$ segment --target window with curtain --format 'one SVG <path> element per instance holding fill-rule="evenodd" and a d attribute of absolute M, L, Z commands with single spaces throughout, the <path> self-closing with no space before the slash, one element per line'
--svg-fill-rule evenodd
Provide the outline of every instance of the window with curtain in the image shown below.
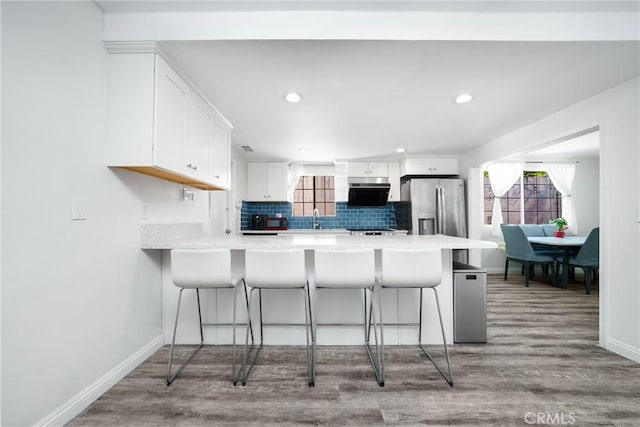
<path fill-rule="evenodd" d="M 313 216 L 313 209 L 318 209 L 319 215 L 324 216 L 336 216 L 334 177 L 335 176 L 300 176 L 294 190 L 293 216 Z"/>
<path fill-rule="evenodd" d="M 542 171 L 524 171 L 521 177 L 500 200 L 504 224 L 516 224 L 520 223 L 531 224 L 542 224 L 547 223 L 551 220 L 562 216 L 562 196 L 551 181 L 547 173 Z M 492 209 L 494 196 L 490 185 L 488 172 L 484 172 L 484 224 L 491 224 Z"/>

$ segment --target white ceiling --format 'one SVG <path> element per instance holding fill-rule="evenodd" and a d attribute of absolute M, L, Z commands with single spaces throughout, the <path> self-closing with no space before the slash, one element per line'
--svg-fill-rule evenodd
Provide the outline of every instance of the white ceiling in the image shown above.
<path fill-rule="evenodd" d="M 235 144 L 253 146 L 257 151 L 250 156 L 255 159 L 281 158 L 308 161 L 394 156 L 396 147 L 407 148 L 407 154 L 458 154 L 503 135 L 639 74 L 639 51 L 637 42 L 481 42 L 389 41 L 189 41 L 163 43 L 169 54 L 204 91 L 235 127 L 233 138 Z M 299 91 L 304 98 L 298 105 L 282 101 L 287 91 Z M 461 92 L 470 92 L 475 98 L 469 104 L 457 105 L 452 101 Z M 297 147 L 307 147 L 311 152 L 301 155 Z"/>
<path fill-rule="evenodd" d="M 288 159 L 320 163 L 336 159 L 395 158 L 398 146 L 408 149 L 406 155 L 458 155 L 640 74 L 640 45 L 639 41 L 599 41 L 595 30 L 593 41 L 486 41 L 507 39 L 517 21 L 526 27 L 530 13 L 539 20 L 542 15 L 555 22 L 569 16 L 601 23 L 622 11 L 636 18 L 639 1 L 517 1 L 349 0 L 345 1 L 325 0 L 212 0 L 203 1 L 96 1 L 109 17 L 137 16 L 137 20 L 109 19 L 112 40 L 135 40 L 127 37 L 137 33 L 141 40 L 158 39 L 167 53 L 234 125 L 233 145 L 252 145 L 256 151 L 245 155 L 250 159 Z M 493 16 L 502 26 L 494 27 L 497 38 L 485 38 L 480 41 L 446 41 L 448 36 L 421 40 L 330 40 L 328 29 L 317 33 L 322 40 L 250 40 L 239 39 L 211 40 L 203 33 L 184 31 L 186 22 L 203 24 L 169 12 L 189 12 L 203 17 L 202 12 L 213 11 L 211 26 L 238 22 L 247 25 L 257 16 L 250 11 L 260 11 L 266 20 L 272 11 L 318 11 L 321 17 L 335 10 L 373 11 L 374 15 L 352 15 L 352 26 L 379 21 L 381 11 L 440 11 L 471 12 L 471 16 L 485 19 L 488 12 L 508 12 Z M 282 98 L 287 91 L 301 92 L 304 101 L 288 105 Z M 473 94 L 474 100 L 462 106 L 452 102 L 463 91 Z M 538 24 L 526 34 L 545 40 L 545 24 Z M 465 21 L 454 19 L 441 21 L 443 34 Z M 299 15 L 293 14 L 280 24 L 287 25 Z M 236 20 L 245 11 L 251 19 Z M 321 25 L 313 18 L 304 25 Z M 310 149 L 307 154 L 299 153 L 300 146 Z M 570 27 L 567 34 L 575 34 L 577 27 Z M 552 37 L 560 35 L 556 24 Z M 460 27 L 460 35 L 468 29 Z"/>
<path fill-rule="evenodd" d="M 387 11 L 391 10 L 452 11 L 493 12 L 497 11 L 532 12 L 586 12 L 639 11 L 639 5 L 637 0 L 616 1 L 612 0 L 503 0 L 499 1 L 475 0 L 98 0 L 94 2 L 104 11 L 110 13 L 198 11 L 236 11 L 293 10 L 378 10 Z"/>
<path fill-rule="evenodd" d="M 529 161 L 560 160 L 583 158 L 595 158 L 599 156 L 600 149 L 599 132 L 595 131 L 562 141 L 534 151 L 510 157 L 510 159 L 516 159 Z"/>

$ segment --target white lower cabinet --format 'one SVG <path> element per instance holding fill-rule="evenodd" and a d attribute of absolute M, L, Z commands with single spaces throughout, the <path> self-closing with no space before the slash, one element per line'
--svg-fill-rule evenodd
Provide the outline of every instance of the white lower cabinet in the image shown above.
<path fill-rule="evenodd" d="M 286 162 L 248 162 L 247 201 L 268 202 L 286 202 L 290 200 L 288 188 L 289 164 Z"/>
<path fill-rule="evenodd" d="M 163 57 L 152 48 L 148 52 L 134 53 L 122 53 L 121 46 L 116 46 L 109 56 L 108 149 L 107 166 L 123 168 L 194 187 L 209 190 L 229 189 L 230 185 L 230 143 L 231 125 L 183 78 L 169 64 Z"/>

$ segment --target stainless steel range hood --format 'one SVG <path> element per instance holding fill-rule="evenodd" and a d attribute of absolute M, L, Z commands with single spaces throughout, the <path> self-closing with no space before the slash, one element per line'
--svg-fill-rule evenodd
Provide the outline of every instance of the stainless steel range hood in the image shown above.
<path fill-rule="evenodd" d="M 348 207 L 381 207 L 386 205 L 390 188 L 387 178 L 349 178 Z"/>

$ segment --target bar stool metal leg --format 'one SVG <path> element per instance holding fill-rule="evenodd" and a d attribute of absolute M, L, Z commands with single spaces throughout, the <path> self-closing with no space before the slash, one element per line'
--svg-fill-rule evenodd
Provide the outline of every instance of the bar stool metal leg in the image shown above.
<path fill-rule="evenodd" d="M 309 381 L 309 387 L 315 387 L 315 378 L 313 372 L 313 366 L 315 355 L 314 355 L 311 347 L 314 340 L 313 325 L 313 317 L 311 311 L 311 307 L 308 281 L 305 288 L 303 291 L 303 297 L 305 301 L 305 325 L 306 347 L 307 362 Z"/>
<path fill-rule="evenodd" d="M 315 322 L 312 327 L 314 334 L 312 342 L 312 351 L 313 355 L 312 366 L 312 376 L 315 382 L 316 375 L 317 353 L 317 329 L 318 309 L 318 305 L 319 293 L 320 289 L 316 288 L 315 287 L 314 309 L 311 311 L 315 312 L 314 321 Z"/>
<path fill-rule="evenodd" d="M 243 386 L 245 386 L 250 373 L 257 360 L 259 354 L 263 347 L 263 336 L 262 313 L 260 313 L 260 329 L 261 331 L 260 344 L 251 359 L 250 354 L 255 348 L 253 341 L 250 349 L 248 343 L 250 331 L 250 321 L 247 322 L 247 328 L 245 336 L 245 345 L 243 363 L 240 376 L 242 376 Z M 249 293 L 249 305 L 248 316 L 251 317 L 251 311 L 253 299 L 253 293 L 257 288 L 252 288 Z M 261 294 L 259 291 L 259 295 L 261 299 Z M 260 309 L 261 307 L 261 301 L 260 303 Z"/>
<path fill-rule="evenodd" d="M 385 381 L 384 374 L 384 341 L 383 328 L 382 305 L 382 294 L 383 290 L 382 286 L 379 286 L 378 295 L 378 304 L 380 320 L 379 322 L 380 326 L 380 335 L 381 343 L 380 347 L 381 347 L 379 360 L 380 362 L 380 373 L 381 385 L 383 386 Z"/>
<path fill-rule="evenodd" d="M 232 379 L 235 387 L 237 383 L 236 362 L 236 313 L 237 309 L 236 308 L 237 298 L 238 286 L 233 289 L 233 329 L 233 342 L 232 344 L 233 348 L 232 352 L 233 354 L 232 375 Z"/>
<path fill-rule="evenodd" d="M 308 282 L 305 287 L 301 289 L 303 293 L 303 297 L 305 308 L 305 316 L 306 354 L 308 373 L 309 387 L 315 387 L 315 375 L 314 370 L 315 356 L 314 352 L 315 334 L 313 326 L 313 318 L 311 310 L 311 305 Z M 243 386 L 245 386 L 252 369 L 257 361 L 258 356 L 263 347 L 263 328 L 261 304 L 262 289 L 254 288 L 250 290 L 249 301 L 249 316 L 250 310 L 253 304 L 253 291 L 258 290 L 260 300 L 259 304 L 260 310 L 260 322 L 261 338 L 259 346 L 252 357 L 250 355 L 256 345 L 252 343 L 250 348 L 248 342 L 251 322 L 247 321 L 247 328 L 245 336 L 245 346 L 243 363 L 239 377 L 242 376 Z"/>
<path fill-rule="evenodd" d="M 245 280 L 242 279 L 246 305 L 247 311 L 247 319 L 246 323 L 247 327 L 247 334 L 251 334 L 251 351 L 255 347 L 255 343 L 250 312 L 249 297 L 249 291 Z M 236 295 L 234 295 L 234 346 L 233 350 L 234 354 L 234 387 L 240 379 L 240 377 L 244 375 L 244 371 L 246 359 L 243 360 L 243 363 L 236 373 L 236 343 L 235 324 L 236 320 L 235 305 L 236 305 L 235 300 Z M 245 350 L 248 343 L 248 336 L 245 342 Z"/>
<path fill-rule="evenodd" d="M 249 304 L 248 295 L 249 293 L 247 285 L 245 279 L 242 279 L 245 297 L 246 306 L 247 310 L 247 322 L 250 329 L 251 337 L 252 344 L 254 344 L 254 336 L 252 327 L 251 322 L 251 316 L 248 314 L 250 313 L 249 308 Z"/>
<path fill-rule="evenodd" d="M 172 375 L 171 371 L 173 359 L 177 329 L 181 303 L 182 295 L 185 288 L 180 288 L 179 295 L 173 334 L 167 373 L 167 386 L 169 386 L 182 371 L 187 364 L 192 360 L 195 355 L 204 345 L 202 322 L 200 304 L 199 291 L 196 287 L 196 292 L 198 309 L 200 333 L 201 340 L 199 346 L 192 352 L 188 358 L 178 369 L 176 373 Z"/>
<path fill-rule="evenodd" d="M 450 362 L 448 350 L 442 318 L 441 313 L 438 295 L 436 288 L 432 287 L 435 296 L 437 308 L 441 329 L 444 346 L 445 354 L 448 370 L 448 378 L 445 373 L 436 363 L 432 357 L 429 353 L 425 348 L 422 342 L 422 335 L 419 336 L 419 346 L 424 353 L 447 382 L 453 388 L 453 381 L 452 370 Z M 421 290 L 421 297 L 422 295 L 422 288 Z"/>
<path fill-rule="evenodd" d="M 382 362 L 381 344 L 378 338 L 378 327 L 374 307 L 375 287 L 364 290 L 365 294 L 364 320 L 365 338 L 365 347 L 377 381 L 380 387 L 384 386 L 384 382 L 383 375 L 381 370 Z M 371 323 L 371 318 L 373 318 L 375 349 L 376 356 L 375 359 L 372 353 L 369 339 Z M 366 293 L 368 289 L 371 293 L 369 312 L 369 323 L 367 320 Z"/>
<path fill-rule="evenodd" d="M 315 318 L 312 308 L 310 293 L 310 285 L 307 280 L 307 298 L 309 314 L 309 327 L 311 335 L 311 360 L 310 369 L 312 382 L 311 386 L 315 386 L 315 361 L 316 355 L 315 351 L 316 349 L 315 345 L 316 341 Z"/>

